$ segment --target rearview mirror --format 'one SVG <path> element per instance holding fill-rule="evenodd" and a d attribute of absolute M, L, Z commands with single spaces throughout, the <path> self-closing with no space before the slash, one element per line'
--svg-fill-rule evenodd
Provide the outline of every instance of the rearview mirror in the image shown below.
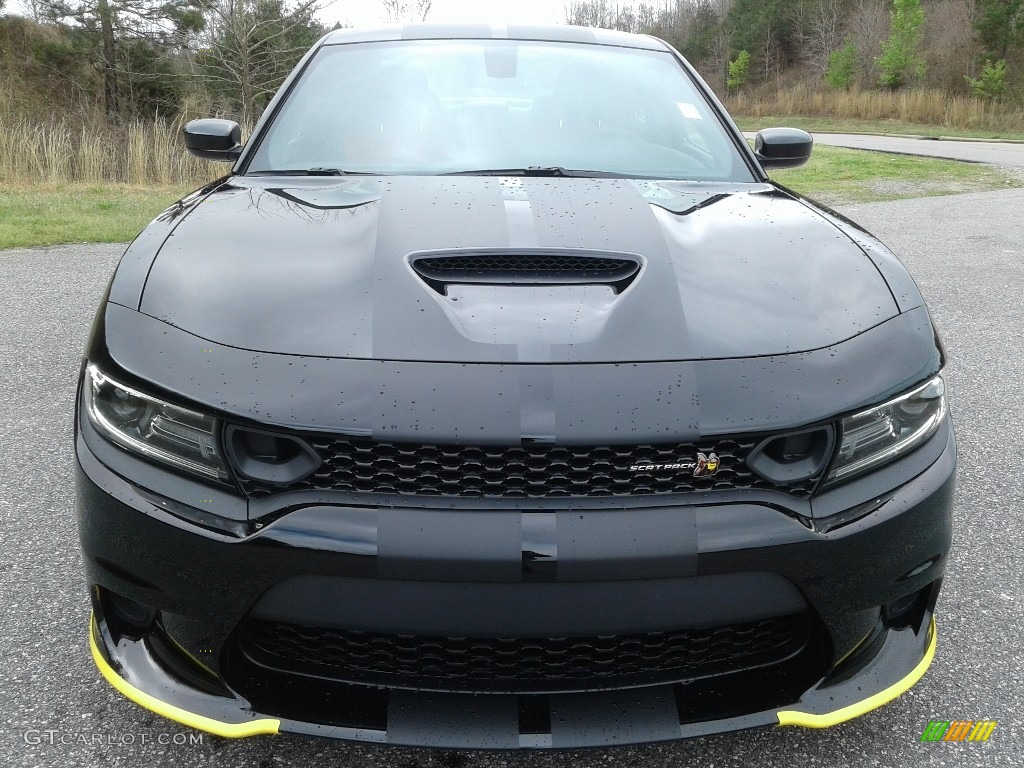
<path fill-rule="evenodd" d="M 226 161 L 234 161 L 240 156 L 242 148 L 240 139 L 241 133 L 239 123 L 221 119 L 200 119 L 191 121 L 183 128 L 185 147 L 189 153 L 199 158 Z"/>
<path fill-rule="evenodd" d="M 754 153 L 764 169 L 779 168 L 791 168 L 803 165 L 810 158 L 813 147 L 813 137 L 805 131 L 797 129 L 780 127 L 760 130 L 756 135 Z"/>

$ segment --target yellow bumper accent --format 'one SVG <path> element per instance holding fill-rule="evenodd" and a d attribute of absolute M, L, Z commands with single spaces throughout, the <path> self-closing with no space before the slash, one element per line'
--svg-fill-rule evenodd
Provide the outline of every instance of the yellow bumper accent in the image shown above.
<path fill-rule="evenodd" d="M 918 682 L 928 669 L 934 657 L 937 640 L 935 620 L 933 616 L 929 628 L 930 639 L 924 656 L 914 669 L 903 678 L 887 688 L 861 701 L 826 714 L 815 714 L 796 711 L 781 711 L 777 713 L 780 726 L 800 726 L 812 728 L 826 728 L 860 716 L 881 706 L 898 697 Z"/>
<path fill-rule="evenodd" d="M 140 690 L 120 677 L 100 652 L 96 639 L 95 620 L 90 618 L 89 642 L 93 660 L 105 679 L 124 696 L 138 704 L 164 717 L 194 728 L 220 736 L 230 738 L 237 738 L 263 734 L 275 734 L 279 732 L 280 721 L 276 719 L 261 719 L 238 723 L 226 723 L 201 715 L 196 714 L 160 700 Z"/>

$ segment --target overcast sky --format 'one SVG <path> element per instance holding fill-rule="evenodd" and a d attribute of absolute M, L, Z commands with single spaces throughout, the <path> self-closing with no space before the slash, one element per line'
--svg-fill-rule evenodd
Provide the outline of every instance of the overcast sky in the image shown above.
<path fill-rule="evenodd" d="M 522 23 L 564 23 L 566 0 L 433 0 L 432 8 L 427 20 L 437 22 L 466 21 L 483 21 L 493 24 Z M 331 25 L 338 21 L 356 26 L 375 25 L 385 21 L 382 2 L 378 0 L 337 0 L 320 15 L 324 23 Z M 416 0 L 408 0 L 412 5 Z"/>

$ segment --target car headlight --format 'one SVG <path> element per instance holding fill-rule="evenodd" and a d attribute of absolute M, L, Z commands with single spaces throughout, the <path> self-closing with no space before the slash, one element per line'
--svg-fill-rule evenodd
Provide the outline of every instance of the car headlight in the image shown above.
<path fill-rule="evenodd" d="M 87 365 L 84 386 L 85 407 L 91 424 L 105 437 L 126 450 L 167 465 L 214 480 L 226 480 L 229 476 L 218 446 L 215 421 L 212 417 L 165 402 L 120 383 L 105 375 L 94 365 Z"/>
<path fill-rule="evenodd" d="M 943 379 L 937 375 L 925 384 L 906 394 L 880 405 L 845 418 L 842 422 L 840 444 L 825 484 L 844 480 L 888 462 L 918 447 L 936 432 L 946 412 Z"/>

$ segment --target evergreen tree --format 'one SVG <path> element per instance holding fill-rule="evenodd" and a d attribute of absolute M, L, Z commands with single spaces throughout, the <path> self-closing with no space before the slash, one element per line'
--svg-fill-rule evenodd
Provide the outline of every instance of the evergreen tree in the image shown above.
<path fill-rule="evenodd" d="M 858 51 L 855 43 L 851 39 L 843 47 L 832 52 L 828 57 L 828 62 L 825 74 L 825 81 L 831 88 L 846 90 L 852 86 L 856 78 Z"/>
<path fill-rule="evenodd" d="M 986 59 L 1005 60 L 1013 49 L 1024 47 L 1024 0 L 977 0 L 975 22 L 975 28 L 984 47 Z"/>
<path fill-rule="evenodd" d="M 118 117 L 120 113 L 121 81 L 123 63 L 119 56 L 119 47 L 124 40 L 145 41 L 152 46 L 169 50 L 182 36 L 202 28 L 203 20 L 199 5 L 202 0 L 41 0 L 41 15 L 51 22 L 64 26 L 80 27 L 96 40 L 95 55 L 98 67 L 103 73 L 103 88 L 105 109 L 109 117 Z"/>
<path fill-rule="evenodd" d="M 907 84 L 912 80 L 922 80 L 925 70 L 924 60 L 920 55 L 920 49 L 923 38 L 924 11 L 921 6 L 921 0 L 894 0 L 890 16 L 890 36 L 883 45 L 882 54 L 875 61 L 881 73 L 879 84 L 886 88 L 895 89 Z"/>

